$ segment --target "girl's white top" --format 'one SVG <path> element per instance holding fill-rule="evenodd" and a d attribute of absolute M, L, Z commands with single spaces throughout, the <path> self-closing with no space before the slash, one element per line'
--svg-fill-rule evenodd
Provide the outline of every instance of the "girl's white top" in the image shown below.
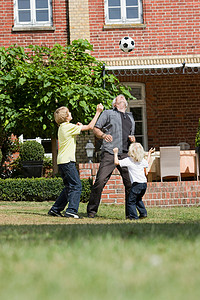
<path fill-rule="evenodd" d="M 147 168 L 148 168 L 148 164 L 147 160 L 143 158 L 141 162 L 135 162 L 131 157 L 127 157 L 127 158 L 120 160 L 119 161 L 119 165 L 122 167 L 127 167 L 128 169 L 131 182 L 131 183 L 135 182 L 139 183 L 143 183 L 147 182 L 147 179 L 145 175 L 144 169 Z"/>

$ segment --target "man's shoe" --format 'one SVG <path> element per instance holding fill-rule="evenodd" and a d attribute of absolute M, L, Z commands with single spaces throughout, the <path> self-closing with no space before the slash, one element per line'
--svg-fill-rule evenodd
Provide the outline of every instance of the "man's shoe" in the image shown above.
<path fill-rule="evenodd" d="M 95 213 L 90 212 L 90 213 L 87 214 L 88 218 L 95 218 Z"/>
<path fill-rule="evenodd" d="M 65 217 L 70 218 L 81 219 L 81 218 L 78 214 L 74 213 L 72 213 L 66 212 L 64 216 Z"/>
<path fill-rule="evenodd" d="M 139 219 L 142 219 L 147 218 L 147 215 L 141 215 L 140 214 Z"/>
<path fill-rule="evenodd" d="M 52 209 L 51 209 L 48 211 L 48 215 L 56 217 L 63 217 L 63 215 L 59 212 L 57 212 Z"/>
<path fill-rule="evenodd" d="M 138 220 L 140 218 L 135 218 L 130 216 L 126 219 L 133 220 Z"/>

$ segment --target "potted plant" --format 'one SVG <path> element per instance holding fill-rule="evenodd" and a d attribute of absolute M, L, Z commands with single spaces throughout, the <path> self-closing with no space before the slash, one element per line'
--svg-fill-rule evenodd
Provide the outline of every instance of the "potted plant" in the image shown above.
<path fill-rule="evenodd" d="M 27 141 L 23 143 L 20 145 L 19 154 L 20 158 L 22 162 L 23 169 L 23 173 L 24 177 L 41 177 L 42 175 L 43 164 L 44 154 L 45 153 L 44 148 L 41 144 L 36 141 L 32 140 L 34 141 Z"/>
<path fill-rule="evenodd" d="M 199 122 L 197 131 L 195 139 L 195 150 L 198 155 L 198 160 L 200 164 L 200 120 L 199 118 Z M 200 165 L 199 167 L 199 173 L 200 171 Z"/>

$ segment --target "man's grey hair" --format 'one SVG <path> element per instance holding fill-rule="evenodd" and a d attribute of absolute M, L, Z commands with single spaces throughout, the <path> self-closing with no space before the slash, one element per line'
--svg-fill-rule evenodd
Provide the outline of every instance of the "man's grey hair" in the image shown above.
<path fill-rule="evenodd" d="M 118 96 L 123 96 L 125 98 L 126 102 L 126 109 L 128 105 L 128 104 L 126 99 L 124 95 L 121 94 L 119 95 L 113 99 L 112 104 L 113 109 L 115 107 L 116 99 Z"/>

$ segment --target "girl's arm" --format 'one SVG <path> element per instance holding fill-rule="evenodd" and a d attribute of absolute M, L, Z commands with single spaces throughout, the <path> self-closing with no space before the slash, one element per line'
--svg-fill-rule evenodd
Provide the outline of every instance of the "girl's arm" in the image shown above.
<path fill-rule="evenodd" d="M 155 148 L 151 148 L 148 153 L 147 161 L 149 164 L 151 154 L 155 152 Z"/>
<path fill-rule="evenodd" d="M 150 158 L 152 153 L 155 152 L 155 148 L 151 148 L 148 153 L 147 160 L 147 161 L 149 165 Z M 145 170 L 145 174 L 147 177 L 147 170 L 145 167 L 144 172 Z"/>
<path fill-rule="evenodd" d="M 114 154 L 114 163 L 115 165 L 119 165 L 118 154 L 118 148 L 114 148 L 113 150 Z"/>

